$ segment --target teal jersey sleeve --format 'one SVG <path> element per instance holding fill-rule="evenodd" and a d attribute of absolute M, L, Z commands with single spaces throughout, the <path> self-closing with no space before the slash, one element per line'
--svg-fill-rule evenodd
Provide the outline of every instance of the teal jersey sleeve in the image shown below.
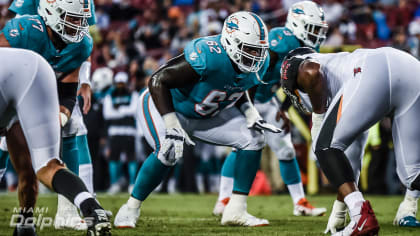
<path fill-rule="evenodd" d="M 292 50 L 301 46 L 299 41 L 293 34 L 290 30 L 285 27 L 276 27 L 278 28 L 273 28 L 269 33 L 269 44 L 270 50 L 275 52 L 280 55 L 278 56 L 282 56 L 282 60 L 285 53 L 286 54 L 291 50 Z"/>
<path fill-rule="evenodd" d="M 207 54 L 203 44 L 205 44 L 201 38 L 198 38 L 188 43 L 184 49 L 184 56 L 187 61 L 196 72 L 203 78 L 206 72 L 207 67 L 206 66 L 207 59 L 206 56 Z"/>
<path fill-rule="evenodd" d="M 10 5 L 8 9 L 16 14 L 23 15 L 38 15 L 38 12 L 39 0 L 13 0 L 12 4 Z M 91 25 L 95 25 L 96 23 L 95 7 L 94 2 L 93 0 L 90 1 L 91 7 L 91 16 L 88 20 L 88 24 Z"/>
<path fill-rule="evenodd" d="M 15 18 L 11 19 L 7 22 L 2 30 L 2 32 L 12 48 L 20 48 L 29 49 L 35 51 L 39 51 L 34 49 L 46 42 L 42 42 L 42 34 L 46 34 L 46 29 L 41 20 L 40 22 L 39 16 L 22 16 L 24 17 Z"/>
<path fill-rule="evenodd" d="M 16 14 L 23 15 L 38 15 L 37 10 L 39 2 L 39 0 L 13 0 L 13 1 L 9 7 L 8 9 Z"/>

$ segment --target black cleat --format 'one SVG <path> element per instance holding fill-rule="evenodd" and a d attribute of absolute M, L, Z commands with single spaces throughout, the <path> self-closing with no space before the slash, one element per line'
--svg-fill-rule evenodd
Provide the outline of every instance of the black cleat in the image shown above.
<path fill-rule="evenodd" d="M 88 225 L 88 227 L 87 236 L 111 236 L 111 223 L 110 223 L 105 210 L 101 209 L 96 209 L 89 215 L 84 218 Z"/>
<path fill-rule="evenodd" d="M 15 228 L 13 234 L 13 236 L 37 236 L 35 226 L 32 224 L 17 224 Z"/>

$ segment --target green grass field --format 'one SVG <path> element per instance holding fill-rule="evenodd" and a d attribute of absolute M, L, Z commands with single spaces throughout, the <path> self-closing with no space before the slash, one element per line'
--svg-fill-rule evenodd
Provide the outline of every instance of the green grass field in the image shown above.
<path fill-rule="evenodd" d="M 270 220 L 270 226 L 253 228 L 234 227 L 220 226 L 220 218 L 210 215 L 216 199 L 216 195 L 158 195 L 154 194 L 143 205 L 140 219 L 136 229 L 113 229 L 112 234 L 125 236 L 138 235 L 252 235 L 321 235 L 326 225 L 328 217 L 296 217 L 292 215 L 292 206 L 290 197 L 287 195 L 250 197 L 248 204 L 249 212 L 257 216 L 266 218 Z M 420 229 L 393 227 L 392 221 L 402 196 L 385 197 L 381 196 L 366 196 L 371 202 L 381 225 L 380 235 L 420 235 Z M 9 224 L 14 207 L 18 206 L 17 194 L 0 195 L 0 235 L 12 235 L 12 229 Z M 127 199 L 127 194 L 112 196 L 100 194 L 99 199 L 103 206 L 115 214 L 119 208 Z M 38 200 L 37 207 L 48 207 L 47 216 L 54 217 L 56 208 L 56 195 L 41 195 Z M 55 230 L 51 228 L 45 228 L 38 231 L 38 235 L 85 235 L 84 232 L 61 230 Z M 325 195 L 321 196 L 310 196 L 309 200 L 319 206 L 326 206 L 329 210 L 334 199 L 333 195 Z"/>

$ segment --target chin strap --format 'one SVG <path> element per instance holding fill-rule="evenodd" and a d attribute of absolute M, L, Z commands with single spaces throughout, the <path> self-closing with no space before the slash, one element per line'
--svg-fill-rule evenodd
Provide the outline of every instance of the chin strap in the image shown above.
<path fill-rule="evenodd" d="M 262 80 L 261 79 L 257 71 L 256 74 L 255 72 L 258 81 L 263 84 L 266 85 L 269 83 L 265 82 Z"/>

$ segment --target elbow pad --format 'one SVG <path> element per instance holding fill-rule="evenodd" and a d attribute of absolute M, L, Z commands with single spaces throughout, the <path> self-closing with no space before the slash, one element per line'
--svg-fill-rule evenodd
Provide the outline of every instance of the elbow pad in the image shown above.
<path fill-rule="evenodd" d="M 71 113 L 76 102 L 78 83 L 63 83 L 59 80 L 57 83 L 58 92 L 59 102 L 60 105 L 66 107 Z"/>

